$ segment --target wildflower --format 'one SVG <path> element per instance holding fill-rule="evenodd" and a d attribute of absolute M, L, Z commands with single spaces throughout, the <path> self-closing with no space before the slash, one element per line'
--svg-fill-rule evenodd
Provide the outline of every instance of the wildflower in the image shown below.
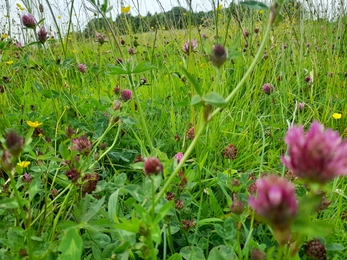
<path fill-rule="evenodd" d="M 339 113 L 333 113 L 333 115 L 332 115 L 334 119 L 339 119 L 343 116 Z"/>
<path fill-rule="evenodd" d="M 78 70 L 82 73 L 84 73 L 82 74 L 86 73 L 86 68 L 87 68 L 85 64 L 79 64 L 78 66 Z"/>
<path fill-rule="evenodd" d="M 56 17 L 59 19 L 61 19 L 63 17 L 59 15 L 59 16 Z"/>
<path fill-rule="evenodd" d="M 216 9 L 216 11 L 218 11 L 222 9 L 223 7 L 223 5 L 221 3 Z"/>
<path fill-rule="evenodd" d="M 254 34 L 255 32 L 256 34 L 259 33 L 259 28 L 257 26 L 254 30 Z"/>
<path fill-rule="evenodd" d="M 107 41 L 107 37 L 99 33 L 96 33 L 96 42 L 97 42 L 101 45 L 105 43 Z"/>
<path fill-rule="evenodd" d="M 325 245 L 322 243 L 317 239 L 313 239 L 306 244 L 304 252 L 309 259 L 316 260 L 325 260 L 327 259 Z"/>
<path fill-rule="evenodd" d="M 308 181 L 322 184 L 327 182 L 338 176 L 347 174 L 347 160 L 346 156 L 347 152 L 347 142 L 341 139 L 338 132 L 328 129 L 324 132 L 324 126 L 317 122 L 313 122 L 310 128 L 306 134 L 304 133 L 303 126 L 289 128 L 285 138 L 285 141 L 289 147 L 288 155 L 283 157 L 282 158 L 282 163 L 298 177 Z"/>
<path fill-rule="evenodd" d="M 303 102 L 299 103 L 299 107 L 300 111 L 303 111 L 305 106 L 305 104 L 306 103 Z"/>
<path fill-rule="evenodd" d="M 82 190 L 82 196 L 83 196 L 87 193 L 91 193 L 96 190 L 96 187 L 98 182 L 100 178 L 100 176 L 96 173 L 92 174 L 86 174 L 82 179 L 83 183 Z"/>
<path fill-rule="evenodd" d="M 244 37 L 248 37 L 249 35 L 249 31 L 247 30 L 245 30 L 243 34 L 244 34 Z"/>
<path fill-rule="evenodd" d="M 8 151 L 4 151 L 2 156 L 0 160 L 0 163 L 3 169 L 5 169 L 7 171 L 11 171 L 13 167 L 12 161 L 12 157 L 10 153 Z"/>
<path fill-rule="evenodd" d="M 131 55 L 135 54 L 136 52 L 134 48 L 132 47 L 128 49 L 128 53 Z"/>
<path fill-rule="evenodd" d="M 126 13 L 130 12 L 130 6 L 126 6 L 128 7 L 122 7 L 121 10 L 122 13 Z"/>
<path fill-rule="evenodd" d="M 32 162 L 27 161 L 23 161 L 18 163 L 17 162 L 17 166 L 18 166 L 22 168 L 27 168 L 30 164 Z"/>
<path fill-rule="evenodd" d="M 186 138 L 190 140 L 193 140 L 195 136 L 195 129 L 196 128 L 192 127 L 190 128 L 189 128 L 186 134 Z"/>
<path fill-rule="evenodd" d="M 14 132 L 9 132 L 7 135 L 5 142 L 7 148 L 9 153 L 13 156 L 16 157 L 18 157 L 22 151 L 24 144 L 24 139 L 18 135 Z"/>
<path fill-rule="evenodd" d="M 174 157 L 174 159 L 178 162 L 176 163 L 180 163 L 180 161 L 181 161 L 183 157 L 183 153 L 182 152 L 178 152 Z"/>
<path fill-rule="evenodd" d="M 180 135 L 176 134 L 175 134 L 174 138 L 177 142 L 180 141 L 181 137 L 180 139 Z"/>
<path fill-rule="evenodd" d="M 112 103 L 112 108 L 114 111 L 119 110 L 121 110 L 122 106 L 122 102 L 118 100 L 114 100 L 113 105 Z"/>
<path fill-rule="evenodd" d="M 183 50 L 185 53 L 189 55 L 191 52 L 195 52 L 197 48 L 197 43 L 196 39 L 192 39 L 194 40 L 188 40 L 184 43 Z"/>
<path fill-rule="evenodd" d="M 36 24 L 34 16 L 31 14 L 27 14 L 22 16 L 22 24 L 26 27 L 30 29 L 34 29 L 36 28 Z"/>
<path fill-rule="evenodd" d="M 145 162 L 145 160 L 143 159 L 141 154 L 138 154 L 134 159 L 134 163 L 143 162 Z"/>
<path fill-rule="evenodd" d="M 184 202 L 181 200 L 176 200 L 175 205 L 176 208 L 180 210 L 181 209 L 184 207 Z"/>
<path fill-rule="evenodd" d="M 120 86 L 118 85 L 116 85 L 113 90 L 114 94 L 117 95 L 119 94 L 120 90 Z"/>
<path fill-rule="evenodd" d="M 36 128 L 42 125 L 44 123 L 39 123 L 38 121 L 34 121 L 34 122 L 28 120 L 27 122 L 26 120 L 27 125 L 31 127 L 32 128 Z"/>
<path fill-rule="evenodd" d="M 67 138 L 71 138 L 72 136 L 76 134 L 76 131 L 70 126 L 68 126 L 65 131 L 65 135 Z"/>
<path fill-rule="evenodd" d="M 125 101 L 127 101 L 131 99 L 132 97 L 132 91 L 127 89 L 123 90 L 122 90 L 120 94 L 121 99 Z"/>
<path fill-rule="evenodd" d="M 74 150 L 76 150 L 81 154 L 88 155 L 92 148 L 92 142 L 85 136 L 87 135 L 83 135 L 77 138 L 72 139 L 72 143 L 75 145 L 71 148 Z"/>
<path fill-rule="evenodd" d="M 312 82 L 312 78 L 310 76 L 306 76 L 304 80 L 305 80 L 306 83 L 311 83 Z"/>
<path fill-rule="evenodd" d="M 271 92 L 274 92 L 275 88 L 274 90 L 274 86 L 269 83 L 265 83 L 262 87 L 262 89 L 265 94 L 270 95 Z"/>
<path fill-rule="evenodd" d="M 236 159 L 237 153 L 237 149 L 235 145 L 233 144 L 229 144 L 228 147 L 227 145 L 223 151 L 223 154 L 224 158 L 229 159 Z"/>
<path fill-rule="evenodd" d="M 215 67 L 219 68 L 226 62 L 228 55 L 227 51 L 226 50 L 221 44 L 218 44 L 213 47 L 212 54 L 210 54 L 210 58 L 211 62 Z"/>
<path fill-rule="evenodd" d="M 145 85 L 147 82 L 147 78 L 144 77 L 140 79 L 140 85 Z"/>
<path fill-rule="evenodd" d="M 202 33 L 201 36 L 204 40 L 205 39 L 207 38 L 207 35 L 204 33 Z"/>
<path fill-rule="evenodd" d="M 157 175 L 163 171 L 163 166 L 158 158 L 149 157 L 144 163 L 144 168 L 146 176 Z"/>
<path fill-rule="evenodd" d="M 65 174 L 69 180 L 73 181 L 71 182 L 76 182 L 79 178 L 80 177 L 80 173 L 75 169 L 69 169 L 69 170 L 65 172 Z"/>
<path fill-rule="evenodd" d="M 172 192 L 167 192 L 166 197 L 167 200 L 170 201 L 174 199 L 175 198 L 175 194 Z"/>
<path fill-rule="evenodd" d="M 119 64 L 122 64 L 123 63 L 123 59 L 121 58 L 117 58 L 116 62 Z"/>
<path fill-rule="evenodd" d="M 47 38 L 47 32 L 44 26 L 42 26 L 38 32 L 37 35 L 38 35 L 38 39 L 43 45 L 46 42 Z"/>
<path fill-rule="evenodd" d="M 123 39 L 122 38 L 120 42 L 123 46 L 125 44 L 125 40 Z"/>
<path fill-rule="evenodd" d="M 258 249 L 253 249 L 251 253 L 251 257 L 250 260 L 267 260 L 266 254 L 261 251 Z"/>
<path fill-rule="evenodd" d="M 31 176 L 29 175 L 31 174 L 25 173 L 23 176 L 23 181 L 27 182 L 25 183 L 30 183 L 32 180 Z"/>
<path fill-rule="evenodd" d="M 288 237 L 290 234 L 290 226 L 298 211 L 297 200 L 295 194 L 295 190 L 292 184 L 285 179 L 275 175 L 270 175 L 256 180 L 257 194 L 257 198 L 253 197 L 249 197 L 249 204 L 251 208 L 255 210 L 257 214 L 258 214 L 267 220 L 274 230 L 276 237 L 281 244 L 288 242 Z"/>
<path fill-rule="evenodd" d="M 1 34 L 1 39 L 7 39 L 8 38 L 8 34 Z"/>
<path fill-rule="evenodd" d="M 13 61 L 11 60 L 9 61 L 7 61 L 6 64 L 8 65 L 12 65 L 13 63 Z"/>
<path fill-rule="evenodd" d="M 182 220 L 182 227 L 186 230 L 187 230 L 191 227 L 194 227 L 195 225 L 194 220 Z"/>
<path fill-rule="evenodd" d="M 244 205 L 241 200 L 238 199 L 237 194 L 234 193 L 233 196 L 233 201 L 231 206 L 230 207 L 230 211 L 235 214 L 240 215 L 244 210 Z"/>

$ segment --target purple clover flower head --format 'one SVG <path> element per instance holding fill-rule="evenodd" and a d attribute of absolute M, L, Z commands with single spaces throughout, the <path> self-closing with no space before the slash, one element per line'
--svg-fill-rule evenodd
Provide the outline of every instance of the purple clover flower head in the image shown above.
<path fill-rule="evenodd" d="M 294 186 L 287 180 L 276 175 L 268 175 L 268 176 L 261 178 L 256 181 L 257 193 L 257 197 L 249 197 L 249 206 L 253 209 L 262 217 L 267 220 L 276 233 L 290 233 L 290 227 L 292 222 L 296 216 L 298 211 L 297 199 L 296 198 Z M 288 234 L 286 234 L 284 240 L 286 240 Z M 281 243 L 285 241 L 278 241 Z M 283 238 L 282 235 L 280 240 Z M 278 240 L 280 239 L 276 236 Z"/>
<path fill-rule="evenodd" d="M 107 37 L 103 35 L 100 33 L 96 33 L 96 40 L 94 40 L 100 44 L 100 45 L 104 44 L 107 40 Z"/>
<path fill-rule="evenodd" d="M 249 37 L 249 31 L 247 30 L 245 30 L 243 34 L 244 34 L 244 37 Z"/>
<path fill-rule="evenodd" d="M 22 24 L 26 27 L 31 29 L 35 29 L 36 28 L 36 24 L 34 16 L 31 14 L 27 14 L 22 16 Z"/>
<path fill-rule="evenodd" d="M 163 171 L 163 166 L 158 158 L 149 157 L 144 163 L 144 168 L 146 176 L 157 175 Z"/>
<path fill-rule="evenodd" d="M 122 100 L 127 101 L 131 99 L 132 97 L 132 91 L 128 89 L 125 89 L 121 91 L 120 96 Z"/>
<path fill-rule="evenodd" d="M 43 45 L 46 42 L 47 38 L 47 34 L 48 34 L 44 26 L 42 26 L 38 32 L 37 35 L 38 35 L 38 39 Z"/>
<path fill-rule="evenodd" d="M 128 53 L 131 55 L 134 55 L 136 53 L 135 48 L 132 47 L 128 49 Z"/>
<path fill-rule="evenodd" d="M 27 183 L 30 183 L 32 180 L 31 176 L 29 175 L 31 174 L 25 173 L 24 173 L 23 177 L 23 181 Z"/>
<path fill-rule="evenodd" d="M 7 146 L 8 151 L 12 156 L 17 157 L 20 155 L 23 149 L 24 143 L 24 139 L 14 132 L 9 132 L 5 140 L 6 148 Z"/>
<path fill-rule="evenodd" d="M 184 43 L 183 50 L 185 53 L 189 55 L 191 52 L 195 52 L 197 48 L 197 43 L 196 39 L 192 39 L 194 40 L 188 40 Z"/>
<path fill-rule="evenodd" d="M 21 49 L 23 47 L 21 42 L 17 41 L 15 44 L 16 48 Z"/>
<path fill-rule="evenodd" d="M 330 129 L 325 130 L 323 125 L 316 121 L 311 124 L 310 128 L 305 134 L 302 126 L 290 128 L 287 132 L 285 139 L 286 144 L 289 146 L 288 155 L 282 157 L 282 163 L 298 177 L 306 180 L 307 181 L 322 184 L 328 182 L 338 176 L 347 174 L 347 142 L 340 137 L 338 132 L 336 132 Z"/>
<path fill-rule="evenodd" d="M 83 135 L 77 138 L 72 139 L 72 143 L 75 145 L 71 148 L 74 150 L 76 150 L 81 154 L 88 155 L 92 148 L 92 142 L 85 136 L 87 135 Z"/>
<path fill-rule="evenodd" d="M 183 153 L 181 152 L 180 152 L 176 153 L 176 155 L 174 157 L 174 159 L 178 162 L 176 163 L 180 163 L 180 161 L 181 161 L 183 157 Z"/>
<path fill-rule="evenodd" d="M 215 67 L 219 68 L 226 62 L 228 55 L 227 50 L 220 44 L 218 44 L 214 46 L 211 55 L 210 53 L 210 58 L 211 62 Z"/>
<path fill-rule="evenodd" d="M 205 39 L 207 38 L 207 35 L 204 33 L 202 33 L 201 36 L 204 40 Z"/>
<path fill-rule="evenodd" d="M 271 92 L 274 92 L 275 88 L 274 90 L 274 86 L 269 83 L 265 83 L 262 87 L 262 89 L 265 94 L 270 95 Z"/>
<path fill-rule="evenodd" d="M 85 74 L 86 72 L 86 68 L 87 68 L 85 64 L 80 64 L 78 65 L 78 69 L 81 73 Z"/>

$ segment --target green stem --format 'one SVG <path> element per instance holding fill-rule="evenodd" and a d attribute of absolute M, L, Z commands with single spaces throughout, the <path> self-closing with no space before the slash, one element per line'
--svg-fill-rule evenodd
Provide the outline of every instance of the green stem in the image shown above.
<path fill-rule="evenodd" d="M 18 204 L 18 208 L 20 212 L 21 217 L 24 222 L 26 230 L 27 235 L 28 251 L 28 255 L 29 259 L 32 259 L 32 251 L 30 225 L 29 218 L 27 218 L 26 214 L 23 208 L 22 201 L 21 203 L 21 198 L 19 195 L 16 185 L 16 183 L 13 177 L 15 171 L 13 168 L 8 174 L 14 194 Z"/>
<path fill-rule="evenodd" d="M 149 133 L 142 108 L 139 100 L 135 84 L 134 85 L 133 76 L 131 75 L 129 75 L 129 81 L 132 88 L 133 92 L 136 102 L 139 112 L 140 119 L 142 127 L 145 133 L 145 135 L 149 144 L 152 153 L 154 151 L 154 147 L 151 139 Z"/>
<path fill-rule="evenodd" d="M 116 136 L 111 146 L 100 155 L 98 160 L 97 160 L 90 165 L 89 169 L 92 169 L 97 162 L 101 160 L 104 156 L 106 156 L 109 151 L 112 150 L 115 145 L 117 140 L 120 133 L 121 128 L 121 124 L 119 122 L 119 125 Z M 97 146 L 105 136 L 108 132 L 111 128 L 112 129 L 115 124 L 112 125 L 106 129 L 106 130 L 103 134 L 99 139 L 99 140 L 94 147 L 98 147 Z"/>
<path fill-rule="evenodd" d="M 60 207 L 59 211 L 54 220 L 53 225 L 51 236 L 51 241 L 53 241 L 54 240 L 55 236 L 54 236 L 57 224 L 59 220 L 59 218 L 63 211 L 67 203 L 71 193 L 74 187 L 75 186 L 71 183 L 68 187 L 69 187 L 69 191 Z"/>

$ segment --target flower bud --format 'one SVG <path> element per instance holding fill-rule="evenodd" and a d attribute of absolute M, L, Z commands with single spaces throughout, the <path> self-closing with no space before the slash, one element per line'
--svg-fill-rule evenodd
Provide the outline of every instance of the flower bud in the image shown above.
<path fill-rule="evenodd" d="M 226 49 L 220 44 L 218 44 L 213 47 L 212 55 L 211 53 L 210 58 L 211 62 L 215 67 L 219 68 L 226 62 L 228 55 Z"/>
<path fill-rule="evenodd" d="M 163 171 L 163 166 L 158 158 L 154 158 L 150 157 L 144 163 L 144 168 L 146 176 L 157 175 Z"/>
<path fill-rule="evenodd" d="M 21 137 L 14 132 L 9 132 L 6 138 L 5 143 L 8 150 L 11 155 L 15 157 L 18 157 L 22 151 L 24 145 L 24 141 L 22 137 Z"/>

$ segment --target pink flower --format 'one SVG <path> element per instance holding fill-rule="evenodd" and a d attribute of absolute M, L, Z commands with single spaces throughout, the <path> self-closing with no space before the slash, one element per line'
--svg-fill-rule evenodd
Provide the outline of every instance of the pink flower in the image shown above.
<path fill-rule="evenodd" d="M 174 159 L 178 162 L 176 163 L 180 163 L 180 161 L 181 161 L 183 157 L 183 153 L 182 152 L 178 152 L 174 157 Z"/>
<path fill-rule="evenodd" d="M 292 184 L 287 180 L 276 175 L 270 175 L 265 177 L 261 178 L 256 181 L 257 193 L 257 197 L 249 197 L 249 204 L 251 208 L 255 210 L 257 214 L 258 214 L 267 220 L 272 227 L 274 229 L 282 231 L 289 230 L 291 224 L 293 220 L 296 216 L 298 209 L 297 201 L 294 188 Z"/>
<path fill-rule="evenodd" d="M 347 174 L 347 142 L 341 139 L 338 133 L 330 129 L 324 130 L 324 126 L 316 121 L 311 124 L 310 128 L 305 134 L 302 126 L 289 128 L 285 138 L 285 141 L 289 147 L 288 155 L 282 157 L 282 163 L 294 173 L 295 175 L 308 181 L 322 184 L 331 180 L 338 176 Z"/>
<path fill-rule="evenodd" d="M 149 157 L 144 163 L 144 167 L 145 173 L 147 176 L 153 175 L 157 175 L 163 171 L 163 166 L 158 158 Z"/>
<path fill-rule="evenodd" d="M 35 29 L 36 28 L 36 24 L 34 16 L 31 14 L 27 14 L 22 16 L 22 24 L 26 27 L 31 29 Z"/>
<path fill-rule="evenodd" d="M 87 68 L 85 64 L 79 64 L 78 66 L 78 70 L 82 73 L 84 74 L 86 72 L 86 68 Z"/>
<path fill-rule="evenodd" d="M 191 52 L 195 52 L 197 48 L 197 44 L 196 39 L 192 39 L 194 40 L 188 40 L 184 43 L 183 50 L 186 54 L 190 54 Z"/>
<path fill-rule="evenodd" d="M 104 44 L 107 40 L 107 37 L 99 33 L 96 33 L 96 39 L 95 41 L 100 43 L 100 45 Z"/>
<path fill-rule="evenodd" d="M 46 42 L 47 38 L 47 32 L 44 26 L 42 26 L 38 32 L 37 35 L 38 35 L 38 39 L 43 45 Z"/>
<path fill-rule="evenodd" d="M 120 96 L 122 100 L 127 101 L 131 99 L 132 97 L 132 91 L 127 89 L 125 89 L 121 91 Z"/>
<path fill-rule="evenodd" d="M 216 67 L 220 67 L 226 62 L 228 55 L 228 54 L 225 48 L 220 44 L 218 44 L 213 47 L 212 53 L 210 56 L 211 63 Z"/>
<path fill-rule="evenodd" d="M 262 89 L 265 94 L 270 95 L 271 92 L 274 92 L 275 88 L 274 90 L 274 86 L 269 83 L 265 83 L 262 87 Z"/>
<path fill-rule="evenodd" d="M 88 139 L 86 136 L 87 135 L 83 135 L 77 138 L 72 139 L 72 143 L 75 145 L 71 148 L 74 150 L 76 150 L 81 154 L 88 155 L 92 148 L 92 143 Z"/>

